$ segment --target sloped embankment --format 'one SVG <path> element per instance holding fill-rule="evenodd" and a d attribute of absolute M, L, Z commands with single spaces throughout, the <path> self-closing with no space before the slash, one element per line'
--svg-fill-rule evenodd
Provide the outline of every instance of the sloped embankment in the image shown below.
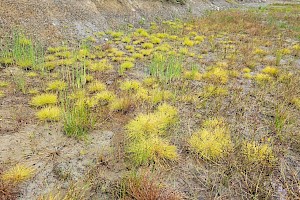
<path fill-rule="evenodd" d="M 187 17 L 193 15 L 201 15 L 207 10 L 217 10 L 237 6 L 237 4 L 232 4 L 224 0 L 210 1 L 192 0 L 188 0 L 185 5 L 177 4 L 166 1 L 150 0 L 152 1 L 140 0 L 69 0 L 65 1 L 59 0 L 21 0 L 17 1 L 13 0 L 0 1 L 0 33 L 3 35 L 16 27 L 23 29 L 27 33 L 39 38 L 43 41 L 54 43 L 55 41 L 79 39 L 88 35 L 92 32 L 101 31 L 120 26 L 121 24 L 130 23 L 136 24 L 141 23 L 145 18 L 148 21 L 163 19 L 168 19 L 178 17 Z"/>

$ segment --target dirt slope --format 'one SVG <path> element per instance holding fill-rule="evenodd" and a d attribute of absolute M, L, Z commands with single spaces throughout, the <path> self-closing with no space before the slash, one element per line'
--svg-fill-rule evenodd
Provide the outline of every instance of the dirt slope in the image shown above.
<path fill-rule="evenodd" d="M 32 35 L 44 41 L 52 43 L 56 41 L 78 39 L 85 37 L 92 32 L 102 31 L 111 28 L 119 27 L 122 24 L 130 23 L 137 24 L 141 22 L 145 19 L 148 21 L 164 19 L 168 19 L 176 17 L 187 17 L 193 15 L 197 16 L 203 14 L 205 10 L 217 10 L 237 6 L 237 4 L 231 4 L 223 0 L 206 1 L 198 0 L 188 0 L 185 5 L 170 3 L 170 2 L 155 0 L 148 1 L 144 0 L 54 0 L 0 0 L 0 33 L 3 35 L 14 28 L 19 27 Z"/>

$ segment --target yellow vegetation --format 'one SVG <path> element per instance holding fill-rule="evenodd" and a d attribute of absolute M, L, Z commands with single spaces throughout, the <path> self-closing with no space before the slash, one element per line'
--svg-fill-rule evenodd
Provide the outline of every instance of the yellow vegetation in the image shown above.
<path fill-rule="evenodd" d="M 88 85 L 88 91 L 94 93 L 92 92 L 97 92 L 102 91 L 106 89 L 106 85 L 98 81 L 95 81 L 91 83 Z"/>
<path fill-rule="evenodd" d="M 140 87 L 140 82 L 135 80 L 129 80 L 122 82 L 120 85 L 120 89 L 124 91 L 137 91 Z"/>
<path fill-rule="evenodd" d="M 56 91 L 61 91 L 65 89 L 66 89 L 67 85 L 64 81 L 57 80 L 49 83 L 48 84 L 47 90 Z"/>
<path fill-rule="evenodd" d="M 49 107 L 43 108 L 39 111 L 36 114 L 36 115 L 39 120 L 46 121 L 59 121 L 59 120 L 61 116 L 61 112 L 59 107 L 53 106 L 54 107 Z"/>
<path fill-rule="evenodd" d="M 1 178 L 5 181 L 11 182 L 14 183 L 19 183 L 27 180 L 33 176 L 34 174 L 34 169 L 33 169 L 30 167 L 24 166 L 26 165 L 17 164 L 17 165 L 5 172 L 3 174 Z"/>
<path fill-rule="evenodd" d="M 99 72 L 110 70 L 114 68 L 112 66 L 107 59 L 104 59 L 100 61 L 101 62 L 91 64 L 89 67 L 90 70 L 93 71 L 101 71 Z"/>
<path fill-rule="evenodd" d="M 172 145 L 170 145 L 167 141 L 162 139 L 158 137 L 154 137 L 152 138 L 147 138 L 149 139 L 142 138 L 142 139 L 131 142 L 127 149 L 128 154 L 129 153 L 132 160 L 135 164 L 140 165 L 151 161 L 158 162 L 162 159 L 163 160 L 176 160 L 178 157 L 177 150 L 176 146 Z"/>
<path fill-rule="evenodd" d="M 203 124 L 203 128 L 197 132 L 193 134 L 189 140 L 189 143 L 191 147 L 192 151 L 199 154 L 202 157 L 206 159 L 212 160 L 216 160 L 224 157 L 228 155 L 228 153 L 232 151 L 233 147 L 231 140 L 229 131 L 222 119 L 212 119 L 210 120 L 206 120 Z"/>
<path fill-rule="evenodd" d="M 31 105 L 40 107 L 41 106 L 52 104 L 56 104 L 57 102 L 57 96 L 55 94 L 45 93 L 46 94 L 41 94 L 33 97 L 31 100 Z"/>
<path fill-rule="evenodd" d="M 227 83 L 229 78 L 229 74 L 227 70 L 223 69 L 220 67 L 213 67 L 212 69 L 205 73 L 204 73 L 202 77 L 205 79 L 214 83 L 219 83 L 223 84 Z"/>
<path fill-rule="evenodd" d="M 134 67 L 134 63 L 127 61 L 123 63 L 122 63 L 120 67 L 120 71 L 119 69 L 120 74 L 123 74 L 125 71 Z"/>
<path fill-rule="evenodd" d="M 127 125 L 126 128 L 128 137 L 131 138 L 137 139 L 143 137 L 153 135 L 162 135 L 166 134 L 166 131 L 169 126 L 173 124 L 177 121 L 178 113 L 177 109 L 167 104 L 163 104 L 158 107 L 156 112 L 148 114 L 142 114 L 138 115 L 135 119 L 130 121 Z"/>
<path fill-rule="evenodd" d="M 111 112 L 126 111 L 130 106 L 130 100 L 127 98 L 116 98 L 112 100 L 109 104 L 109 109 Z"/>
<path fill-rule="evenodd" d="M 264 84 L 272 80 L 272 77 L 270 75 L 261 73 L 259 73 L 255 76 L 255 80 L 260 84 Z"/>
<path fill-rule="evenodd" d="M 207 98 L 217 96 L 225 96 L 229 94 L 227 93 L 229 93 L 227 89 L 223 87 L 212 85 L 211 85 L 204 87 L 203 93 L 202 91 L 199 95 L 199 96 L 203 98 Z"/>
<path fill-rule="evenodd" d="M 246 159 L 250 162 L 264 164 L 270 164 L 274 162 L 275 160 L 272 149 L 268 144 L 259 144 L 255 142 L 246 142 L 243 144 L 242 151 L 242 152 Z"/>
<path fill-rule="evenodd" d="M 266 66 L 268 67 L 266 67 L 261 71 L 264 73 L 269 75 L 276 76 L 278 75 L 279 71 L 276 67 Z"/>
<path fill-rule="evenodd" d="M 107 90 L 103 91 L 99 93 L 96 94 L 95 97 L 97 99 L 101 102 L 102 105 L 105 105 L 114 100 L 116 99 L 114 98 L 116 98 L 114 93 L 109 91 L 105 91 Z"/>
<path fill-rule="evenodd" d="M 184 38 L 183 43 L 184 46 L 188 46 L 191 47 L 195 45 L 195 43 L 191 40 L 188 38 Z"/>

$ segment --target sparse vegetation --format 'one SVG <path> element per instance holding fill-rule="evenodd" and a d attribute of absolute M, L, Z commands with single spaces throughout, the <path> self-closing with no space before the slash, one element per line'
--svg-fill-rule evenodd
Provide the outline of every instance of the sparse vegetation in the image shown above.
<path fill-rule="evenodd" d="M 299 87 L 300 79 L 299 65 L 300 55 L 299 37 L 300 33 L 299 19 L 300 5 L 292 4 L 274 4 L 257 8 L 224 10 L 208 13 L 200 18 L 192 18 L 188 21 L 178 19 L 150 23 L 144 18 L 136 25 L 129 24 L 114 30 L 91 34 L 79 44 L 65 41 L 56 46 L 41 47 L 23 32 L 15 32 L 10 36 L 1 36 L 0 59 L 0 124 L 1 156 L 0 177 L 0 199 L 14 199 L 19 191 L 27 191 L 39 184 L 41 190 L 33 189 L 38 199 L 127 199 L 145 200 L 156 199 L 298 199 L 300 195 L 299 186 L 299 167 L 300 138 L 299 133 L 300 91 Z"/>

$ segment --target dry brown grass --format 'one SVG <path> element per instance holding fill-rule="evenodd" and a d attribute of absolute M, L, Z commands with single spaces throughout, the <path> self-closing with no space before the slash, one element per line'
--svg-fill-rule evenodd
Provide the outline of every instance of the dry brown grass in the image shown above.
<path fill-rule="evenodd" d="M 156 175 L 151 174 L 147 171 L 148 172 L 143 172 L 140 174 L 131 176 L 125 179 L 125 190 L 126 194 L 123 199 L 130 200 L 180 200 L 184 199 L 182 195 L 180 193 L 165 186 L 161 184 L 161 178 L 160 178 Z"/>

